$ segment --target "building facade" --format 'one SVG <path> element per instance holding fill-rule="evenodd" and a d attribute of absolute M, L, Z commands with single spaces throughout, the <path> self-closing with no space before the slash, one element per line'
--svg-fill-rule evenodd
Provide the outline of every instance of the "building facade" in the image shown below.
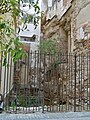
<path fill-rule="evenodd" d="M 84 103 L 85 105 L 85 102 L 84 102 L 88 92 L 89 95 L 90 93 L 90 87 L 87 83 L 89 82 L 90 76 L 89 78 L 90 59 L 90 18 L 89 14 L 90 10 L 90 0 L 48 0 L 47 6 L 47 10 L 44 15 L 42 19 L 42 28 L 43 38 L 44 40 L 48 40 L 49 38 L 56 41 L 58 44 L 57 43 L 59 53 L 70 54 L 68 61 L 66 64 L 61 63 L 60 66 L 66 65 L 64 66 L 67 67 L 67 70 L 63 69 L 64 71 L 59 71 L 59 74 L 64 74 L 64 76 L 65 78 L 65 75 L 68 76 L 66 80 L 66 81 L 61 77 L 58 79 L 62 79 L 63 83 L 74 85 L 76 79 L 76 102 L 77 106 L 81 102 L 82 97 L 80 99 L 78 100 L 79 93 L 84 98 L 83 104 Z M 66 71 L 69 70 L 71 71 L 70 76 L 67 71 L 65 74 L 63 73 Z M 74 87 L 72 91 L 71 89 L 72 95 L 72 97 L 75 90 Z M 74 100 L 72 98 L 72 103 L 70 104 L 74 104 Z M 79 87 L 80 85 L 84 87 L 80 88 Z M 86 102 L 88 105 L 88 100 L 87 100 Z M 69 88 L 69 86 L 66 87 Z M 78 90 L 82 89 L 81 90 L 81 91 Z M 87 99 L 89 98 L 87 96 Z M 55 79 L 54 80 L 55 82 Z"/>
<path fill-rule="evenodd" d="M 29 23 L 26 23 L 26 29 L 23 30 L 22 27 L 24 24 L 22 24 L 20 28 L 20 32 L 19 35 L 22 42 L 26 44 L 29 44 L 30 50 L 28 50 L 33 52 L 38 49 L 38 46 L 40 42 L 40 35 L 41 27 L 41 23 L 40 18 L 38 24 L 36 30 L 35 27 L 34 22 L 34 18 L 38 16 L 40 17 L 42 15 L 40 14 L 38 15 L 36 14 L 34 9 L 36 9 L 32 6 L 30 9 L 29 5 L 29 1 L 28 0 L 24 0 L 23 4 L 22 2 L 21 4 L 21 8 L 25 14 L 24 13 L 22 17 L 23 17 L 25 21 L 27 19 L 27 15 L 31 15 L 32 18 L 30 19 Z M 39 7 L 41 12 L 41 0 L 38 1 L 38 5 Z M 37 0 L 32 0 L 30 1 L 36 3 Z"/>
<path fill-rule="evenodd" d="M 72 32 L 71 34 L 73 38 L 72 37 L 73 45 L 74 47 L 72 49 L 77 52 L 83 52 L 85 53 L 89 51 L 90 49 L 90 39 L 89 41 L 90 37 L 90 17 L 89 15 L 90 9 L 89 5 L 90 7 L 90 0 L 84 1 L 86 0 L 81 0 L 77 1 L 79 0 L 74 0 L 72 3 L 73 10 L 72 17 L 73 15 L 72 20 L 72 24 L 73 22 L 72 28 Z M 75 10 L 74 8 L 75 5 Z"/>
<path fill-rule="evenodd" d="M 47 13 L 45 14 L 46 16 L 44 20 L 42 20 L 42 31 L 44 35 L 44 38 L 48 39 L 49 38 L 55 39 L 58 43 L 59 40 L 59 47 L 61 47 L 61 51 L 70 53 L 74 52 L 78 53 L 76 52 L 88 51 L 89 49 L 89 40 L 90 34 L 89 36 L 90 23 L 89 16 L 88 14 L 90 10 L 89 5 L 90 7 L 90 0 L 84 1 L 86 0 L 53 0 L 51 1 L 52 2 L 48 1 Z M 62 47 L 63 44 L 63 49 Z M 46 22 L 43 22 L 44 21 Z"/>

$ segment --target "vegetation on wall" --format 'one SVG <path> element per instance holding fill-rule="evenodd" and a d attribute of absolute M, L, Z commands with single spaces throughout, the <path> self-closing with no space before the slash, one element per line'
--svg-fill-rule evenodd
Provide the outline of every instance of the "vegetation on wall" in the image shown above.
<path fill-rule="evenodd" d="M 52 40 L 53 39 L 49 39 L 47 40 L 42 40 L 40 44 L 39 48 L 42 53 L 47 53 L 48 55 L 48 53 L 52 54 L 56 53 L 57 49 L 56 51 L 56 41 Z"/>

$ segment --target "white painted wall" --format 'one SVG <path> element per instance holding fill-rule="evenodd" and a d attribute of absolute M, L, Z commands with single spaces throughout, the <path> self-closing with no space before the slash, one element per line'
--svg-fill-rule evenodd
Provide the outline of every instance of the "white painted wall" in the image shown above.
<path fill-rule="evenodd" d="M 22 4 L 22 1 L 20 6 L 21 8 L 21 9 L 29 14 L 33 15 L 35 12 L 33 7 L 31 5 L 31 8 L 29 8 L 29 3 L 27 2 Z M 36 2 L 37 0 L 33 0 L 31 1 Z M 40 7 L 40 3 L 39 1 L 39 5 Z M 29 0 L 27 0 L 27 1 L 28 1 Z M 42 0 L 39 0 L 40 1 Z"/>
<path fill-rule="evenodd" d="M 47 9 L 48 4 L 47 0 L 41 0 L 41 11 L 45 12 Z"/>
<path fill-rule="evenodd" d="M 53 1 L 54 0 L 48 0 L 48 7 L 52 7 Z"/>
<path fill-rule="evenodd" d="M 40 36 L 39 35 L 40 27 L 40 23 L 36 29 L 33 27 L 36 27 L 32 24 L 27 24 L 27 29 L 23 31 L 21 30 L 19 34 L 20 36 L 24 36 L 29 37 L 33 36 L 33 34 Z"/>
<path fill-rule="evenodd" d="M 21 5 L 21 10 L 22 10 L 29 13 L 29 14 L 33 15 L 34 13 L 34 8 L 32 6 L 30 10 L 29 8 L 29 4 L 28 3 L 24 3 L 22 4 Z M 26 5 L 24 8 L 23 5 Z"/>
<path fill-rule="evenodd" d="M 31 23 L 27 24 L 27 30 L 21 31 L 20 30 L 19 36 L 25 36 L 23 37 L 27 36 L 25 37 L 30 37 L 34 35 L 38 36 L 37 37 L 37 38 L 36 42 L 29 42 L 30 44 L 30 50 L 32 50 L 32 52 L 33 52 L 38 49 L 37 45 L 38 46 L 40 42 L 41 28 L 41 20 L 40 18 L 39 23 L 36 29 L 33 28 L 35 27 L 33 23 Z M 39 0 L 39 5 L 41 13 L 43 11 L 44 13 L 47 9 L 48 1 L 46 0 Z M 28 12 L 28 14 L 34 15 L 35 11 L 34 13 L 34 8 L 29 9 L 28 3 L 23 3 L 27 5 L 25 7 L 24 8 L 22 4 L 21 6 L 22 10 L 25 10 L 23 11 Z M 35 2 L 36 0 L 33 1 Z M 41 17 L 41 14 L 40 15 Z"/>

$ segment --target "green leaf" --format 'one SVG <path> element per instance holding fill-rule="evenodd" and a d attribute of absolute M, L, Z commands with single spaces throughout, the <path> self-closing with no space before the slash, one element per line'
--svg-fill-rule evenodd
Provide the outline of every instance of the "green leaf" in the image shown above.
<path fill-rule="evenodd" d="M 0 29 L 4 29 L 6 25 L 5 23 L 1 23 L 0 25 Z"/>
<path fill-rule="evenodd" d="M 10 48 L 9 47 L 8 52 L 10 52 L 14 49 Z"/>
<path fill-rule="evenodd" d="M 3 61 L 3 66 L 6 66 L 7 61 L 6 58 L 6 56 Z"/>

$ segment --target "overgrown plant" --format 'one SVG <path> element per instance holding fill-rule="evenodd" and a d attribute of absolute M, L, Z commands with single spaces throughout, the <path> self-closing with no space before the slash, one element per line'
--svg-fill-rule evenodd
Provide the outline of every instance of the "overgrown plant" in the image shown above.
<path fill-rule="evenodd" d="M 47 39 L 49 40 L 45 40 L 41 41 L 39 48 L 42 53 L 44 53 L 49 54 L 47 53 L 53 54 L 57 52 L 56 47 L 56 41 L 55 41 L 51 39 Z"/>
<path fill-rule="evenodd" d="M 58 55 L 57 46 L 57 44 L 55 40 L 53 39 L 48 39 L 46 40 L 42 40 L 39 46 L 40 52 L 46 55 L 46 59 L 49 59 L 47 58 L 51 56 L 53 57 L 51 58 L 55 58 L 56 55 Z M 57 67 L 59 63 L 59 61 L 53 61 L 55 60 L 53 59 L 52 64 L 52 65 L 50 66 L 52 70 L 52 68 L 57 68 Z M 43 57 L 43 59 L 44 59 L 44 58 Z M 46 62 L 46 64 L 47 64 L 47 63 Z"/>

